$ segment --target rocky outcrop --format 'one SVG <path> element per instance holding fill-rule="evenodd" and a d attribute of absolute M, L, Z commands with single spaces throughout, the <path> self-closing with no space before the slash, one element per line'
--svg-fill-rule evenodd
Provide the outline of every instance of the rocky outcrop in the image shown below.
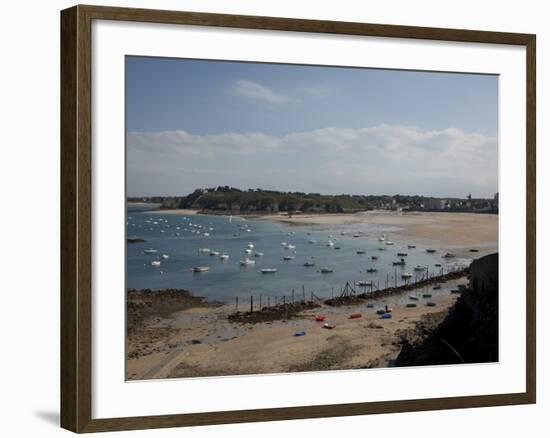
<path fill-rule="evenodd" d="M 442 322 L 433 327 L 426 322 L 419 323 L 414 331 L 403 334 L 401 351 L 395 362 L 396 366 L 410 366 L 493 362 L 498 361 L 498 252 L 481 258 L 473 262 L 470 267 L 469 288 L 465 290 Z"/>

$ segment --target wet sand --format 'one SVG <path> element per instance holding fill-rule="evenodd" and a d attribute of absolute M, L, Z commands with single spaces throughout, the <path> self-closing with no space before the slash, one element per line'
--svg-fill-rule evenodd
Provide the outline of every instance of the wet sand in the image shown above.
<path fill-rule="evenodd" d="M 323 305 L 319 308 L 305 310 L 292 319 L 252 324 L 245 324 L 231 321 L 226 317 L 234 310 L 234 306 L 210 307 L 199 306 L 178 311 L 167 317 L 152 319 L 146 331 L 157 334 L 143 353 L 127 359 L 127 378 L 131 380 L 253 374 L 352 369 L 388 366 L 399 354 L 401 333 L 410 330 L 427 315 L 431 315 L 434 324 L 442 320 L 458 297 L 449 291 L 459 283 L 465 283 L 466 278 L 446 282 L 441 292 L 429 299 L 437 304 L 434 308 L 426 306 L 426 299 L 418 299 L 416 308 L 407 308 L 403 302 L 411 292 L 404 292 L 400 304 L 393 307 L 392 319 L 380 319 L 375 310 L 383 308 L 384 300 L 377 300 L 374 308 L 367 308 L 368 300 L 358 305 L 335 307 Z M 323 323 L 313 320 L 317 314 L 323 314 L 334 329 L 323 328 Z M 140 336 L 133 336 L 129 351 L 139 351 Z M 360 312 L 362 318 L 350 319 L 350 314 Z M 296 337 L 295 332 L 306 331 L 306 336 Z"/>

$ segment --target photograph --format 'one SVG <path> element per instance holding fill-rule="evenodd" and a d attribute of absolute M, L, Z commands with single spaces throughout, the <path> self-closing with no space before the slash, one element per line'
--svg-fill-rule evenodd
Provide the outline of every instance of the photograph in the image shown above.
<path fill-rule="evenodd" d="M 121 353 L 128 381 L 139 380 L 355 370 L 421 366 L 456 366 L 499 361 L 499 75 L 486 73 L 401 70 L 347 66 L 125 56 L 126 239 L 126 277 L 125 292 L 126 316 L 126 351 Z"/>

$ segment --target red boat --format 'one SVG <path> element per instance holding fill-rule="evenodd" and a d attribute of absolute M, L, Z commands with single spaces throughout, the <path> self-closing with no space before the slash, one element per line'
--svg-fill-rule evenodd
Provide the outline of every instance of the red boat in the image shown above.
<path fill-rule="evenodd" d="M 351 319 L 355 319 L 363 317 L 361 313 L 354 313 L 352 314 L 351 314 L 349 318 Z"/>
<path fill-rule="evenodd" d="M 326 317 L 325 315 L 316 315 L 315 317 L 315 321 L 319 321 L 320 322 L 325 321 Z"/>

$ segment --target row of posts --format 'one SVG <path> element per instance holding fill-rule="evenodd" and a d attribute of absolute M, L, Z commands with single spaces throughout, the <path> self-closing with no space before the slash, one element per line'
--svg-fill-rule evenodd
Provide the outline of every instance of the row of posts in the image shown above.
<path fill-rule="evenodd" d="M 255 301 L 258 303 L 258 308 L 260 311 L 265 303 L 268 308 L 271 306 L 271 296 L 267 295 L 267 302 L 263 301 L 263 296 L 259 294 L 259 299 Z M 428 268 L 426 266 L 426 274 L 419 277 L 416 274 L 414 283 L 428 279 L 435 278 L 434 274 L 430 275 Z M 274 296 L 274 305 L 283 304 L 283 305 L 287 304 L 287 296 L 283 295 L 280 302 L 278 296 Z M 370 287 L 370 292 L 376 291 L 380 290 L 379 280 L 376 285 L 372 282 L 367 286 L 358 286 L 365 288 Z M 439 275 L 442 276 L 449 273 L 454 272 L 460 268 L 455 268 L 449 267 L 445 273 L 445 267 L 442 267 Z M 399 287 L 397 269 L 394 269 L 394 274 L 393 279 L 395 288 Z M 250 295 L 250 312 L 254 312 L 254 295 Z M 295 303 L 295 291 L 293 288 L 291 294 L 289 297 L 291 303 Z M 305 285 L 302 285 L 302 302 L 306 301 Z M 239 296 L 235 296 L 235 310 L 239 311 Z M 390 278 L 388 273 L 386 277 L 385 284 L 386 289 L 390 287 Z M 318 297 L 311 290 L 310 295 L 310 300 L 313 301 Z M 403 285 L 406 285 L 410 283 L 411 279 L 405 279 Z M 332 288 L 331 294 L 331 298 L 334 298 L 334 288 Z M 357 287 L 357 283 L 354 280 L 354 287 Z M 342 293 L 343 289 L 342 287 L 340 293 Z"/>

